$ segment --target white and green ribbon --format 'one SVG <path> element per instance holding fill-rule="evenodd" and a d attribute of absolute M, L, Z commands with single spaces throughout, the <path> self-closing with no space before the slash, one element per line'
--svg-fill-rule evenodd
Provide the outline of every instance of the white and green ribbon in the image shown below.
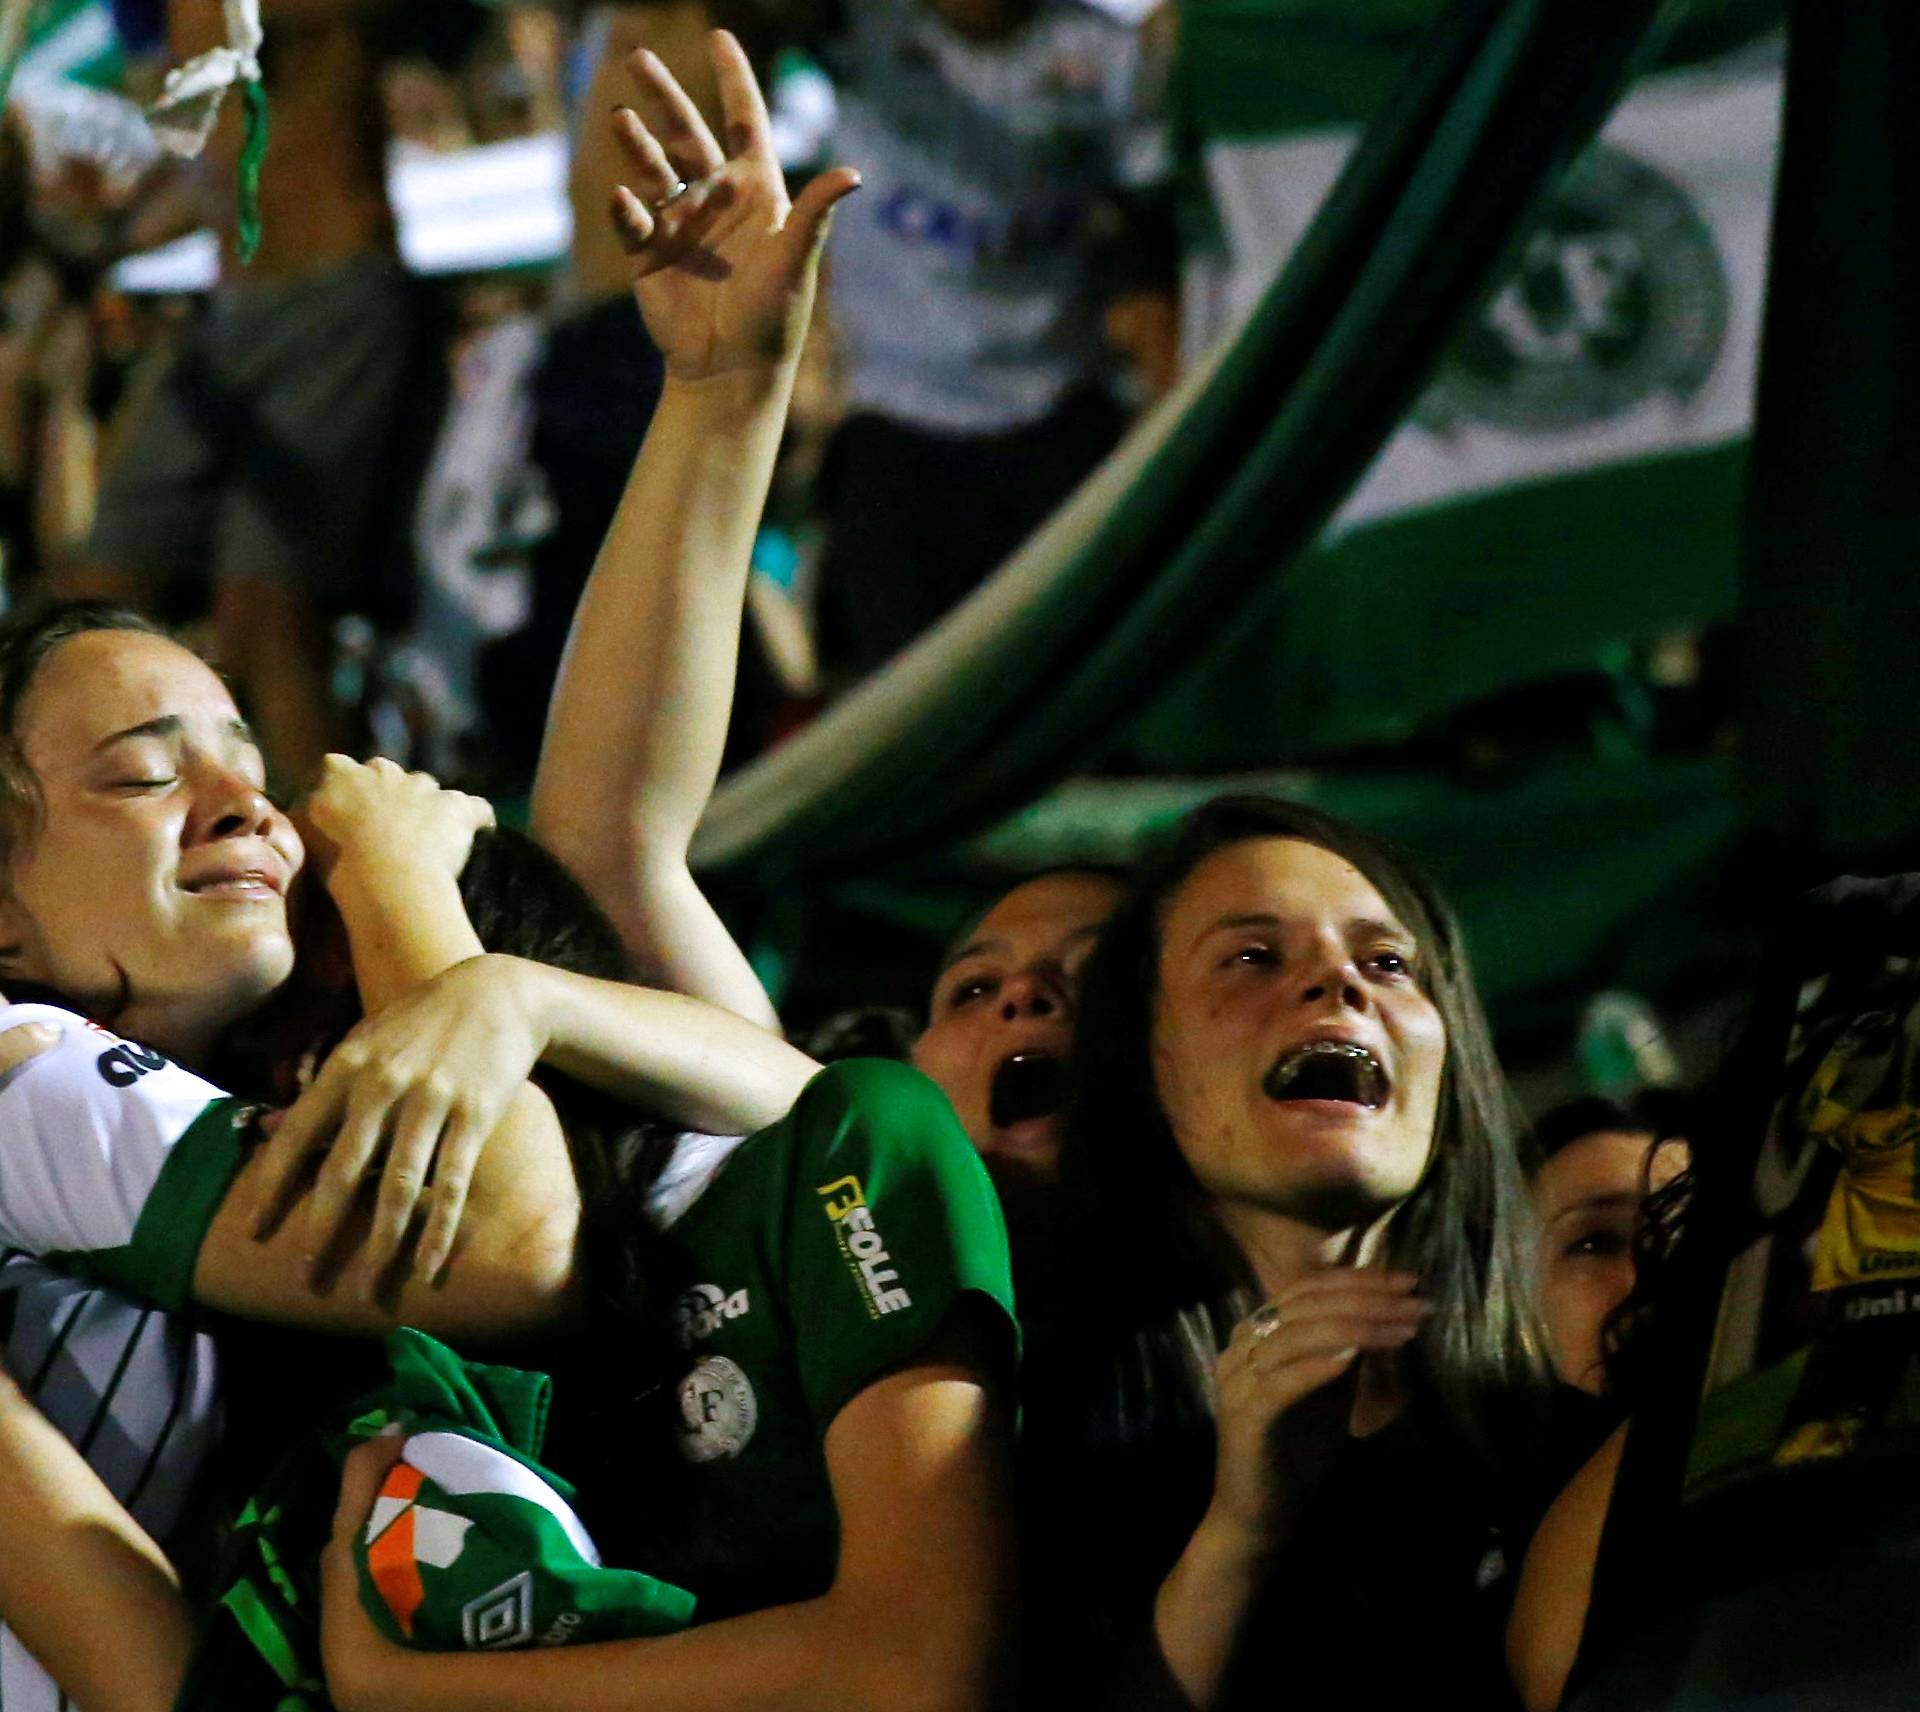
<path fill-rule="evenodd" d="M 167 74 L 160 99 L 149 109 L 148 116 L 157 139 L 167 151 L 183 159 L 197 159 L 209 139 L 227 91 L 238 83 L 243 89 L 245 130 L 238 170 L 238 254 L 243 263 L 251 260 L 260 243 L 259 179 L 268 139 L 268 113 L 258 56 L 263 40 L 259 0 L 223 0 L 227 44 L 209 50 Z"/>
<path fill-rule="evenodd" d="M 4 105 L 10 86 L 29 45 L 36 0 L 0 0 L 0 106 Z"/>

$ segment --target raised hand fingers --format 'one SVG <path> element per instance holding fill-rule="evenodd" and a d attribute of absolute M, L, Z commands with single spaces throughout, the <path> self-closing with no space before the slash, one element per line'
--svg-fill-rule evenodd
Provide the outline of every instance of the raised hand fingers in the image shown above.
<path fill-rule="evenodd" d="M 726 149 L 730 158 L 748 158 L 776 165 L 769 116 L 761 89 L 746 53 L 732 32 L 723 29 L 712 32 L 711 47 L 726 130 Z"/>
<path fill-rule="evenodd" d="M 615 110 L 611 123 L 613 132 L 632 168 L 633 190 L 637 199 L 648 207 L 672 196 L 682 181 L 659 141 L 630 107 Z"/>
<path fill-rule="evenodd" d="M 611 197 L 610 212 L 616 235 L 626 253 L 632 257 L 640 254 L 654 234 L 656 223 L 651 212 L 629 188 L 616 185 Z"/>
<path fill-rule="evenodd" d="M 1222 1377 L 1245 1367 L 1268 1370 L 1304 1355 L 1348 1348 L 1395 1348 L 1413 1339 L 1430 1309 L 1430 1303 L 1412 1293 L 1416 1280 L 1412 1274 L 1335 1267 L 1287 1288 L 1237 1326 L 1219 1365 Z"/>
<path fill-rule="evenodd" d="M 724 165 L 724 156 L 700 112 L 658 56 L 644 48 L 635 51 L 626 62 L 650 130 L 656 135 L 677 176 L 688 180 L 701 179 Z"/>
<path fill-rule="evenodd" d="M 790 264 L 797 272 L 825 241 L 831 208 L 862 184 L 860 174 L 850 167 L 836 167 L 820 173 L 804 187 L 794 202 L 786 224 L 784 236 L 791 251 Z"/>
<path fill-rule="evenodd" d="M 1271 1372 L 1304 1358 L 1402 1347 L 1419 1333 L 1421 1314 L 1376 1308 L 1372 1311 L 1326 1313 L 1278 1323 L 1272 1334 L 1249 1345 L 1243 1365 L 1254 1372 Z"/>
<path fill-rule="evenodd" d="M 270 1235 L 288 1214 L 301 1189 L 306 1166 L 313 1155 L 325 1149 L 321 1138 L 330 1134 L 338 1122 L 350 1085 L 347 1079 L 336 1074 L 330 1077 L 324 1069 L 293 1106 L 280 1113 L 278 1122 L 252 1166 L 253 1186 L 252 1230 L 257 1241 Z"/>

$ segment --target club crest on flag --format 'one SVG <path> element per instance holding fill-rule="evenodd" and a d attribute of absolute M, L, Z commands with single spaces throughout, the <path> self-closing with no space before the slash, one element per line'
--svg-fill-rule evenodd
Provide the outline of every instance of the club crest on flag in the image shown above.
<path fill-rule="evenodd" d="M 1659 395 L 1684 404 L 1705 386 L 1727 340 L 1731 307 L 1727 274 L 1710 224 L 1675 178 L 1621 148 L 1602 145 L 1589 150 L 1539 222 L 1509 276 L 1453 348 L 1415 414 L 1422 425 L 1440 432 L 1464 418 L 1515 431 L 1580 427 L 1620 417 Z"/>

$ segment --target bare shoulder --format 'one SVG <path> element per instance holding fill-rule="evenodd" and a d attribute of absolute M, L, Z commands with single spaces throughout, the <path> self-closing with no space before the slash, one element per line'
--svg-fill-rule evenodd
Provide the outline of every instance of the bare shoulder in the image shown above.
<path fill-rule="evenodd" d="M 1630 1422 L 1616 1429 L 1573 1477 L 1551 1505 L 1532 1538 L 1524 1562 L 1506 1640 L 1509 1668 L 1527 1712 L 1553 1712 L 1559 1705 L 1580 1644 L 1590 1599 L 1596 1557 Z"/>

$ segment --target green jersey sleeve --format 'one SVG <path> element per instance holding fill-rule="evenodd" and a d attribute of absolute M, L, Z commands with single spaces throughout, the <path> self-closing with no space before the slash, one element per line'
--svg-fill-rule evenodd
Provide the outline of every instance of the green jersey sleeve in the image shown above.
<path fill-rule="evenodd" d="M 926 1345 L 962 1297 L 975 1297 L 1004 1331 L 1009 1369 L 1017 1349 L 1008 1245 L 998 1200 L 982 1164 L 942 1092 L 916 1070 L 891 1061 L 857 1059 L 830 1066 L 811 1081 L 788 1119 L 793 1145 L 785 1248 L 787 1309 L 794 1327 L 796 1357 L 811 1416 L 822 1430 L 850 1397 L 886 1370 L 909 1360 Z"/>

